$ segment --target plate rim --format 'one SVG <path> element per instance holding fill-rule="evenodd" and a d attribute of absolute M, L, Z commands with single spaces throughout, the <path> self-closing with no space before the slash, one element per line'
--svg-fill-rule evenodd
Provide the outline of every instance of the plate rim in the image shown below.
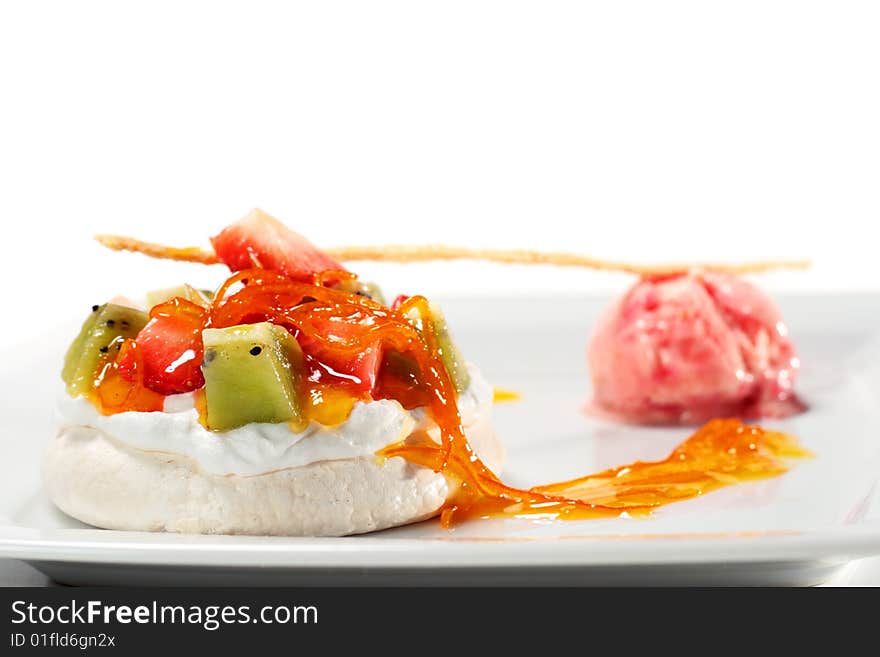
<path fill-rule="evenodd" d="M 804 530 L 783 530 L 666 534 L 597 534 L 489 539 L 481 538 L 389 538 L 378 535 L 339 537 L 288 537 L 193 535 L 90 529 L 43 530 L 6 526 L 0 527 L 0 558 L 47 562 L 153 566 L 195 566 L 215 568 L 364 569 L 423 569 L 533 567 L 579 567 L 648 566 L 836 560 L 843 561 L 880 554 L 880 522 L 869 521 L 856 524 Z"/>

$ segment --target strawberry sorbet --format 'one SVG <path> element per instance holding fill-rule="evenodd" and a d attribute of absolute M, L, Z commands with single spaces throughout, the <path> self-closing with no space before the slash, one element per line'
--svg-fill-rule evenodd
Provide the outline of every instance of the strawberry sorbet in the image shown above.
<path fill-rule="evenodd" d="M 779 310 L 769 298 L 752 285 L 736 277 L 719 273 L 693 272 L 688 274 L 640 280 L 602 316 L 589 343 L 588 358 L 597 409 L 631 422 L 650 424 L 697 424 L 715 417 L 739 416 L 744 418 L 783 417 L 805 410 L 792 388 L 800 364 Z"/>

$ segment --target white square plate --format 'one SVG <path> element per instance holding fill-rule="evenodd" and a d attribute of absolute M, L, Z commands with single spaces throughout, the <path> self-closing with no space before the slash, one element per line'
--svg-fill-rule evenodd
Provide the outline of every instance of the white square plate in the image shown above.
<path fill-rule="evenodd" d="M 57 512 L 42 492 L 39 473 L 40 454 L 53 431 L 54 398 L 62 354 L 76 328 L 69 326 L 4 349 L 0 380 L 6 415 L 0 448 L 0 557 L 24 559 L 61 582 L 101 584 L 470 584 L 474 583 L 655 584 L 811 584 L 823 581 L 850 559 L 880 553 L 880 495 L 874 494 L 880 463 L 880 297 L 865 295 L 783 297 L 780 302 L 804 364 L 798 388 L 811 409 L 802 416 L 765 424 L 795 434 L 817 455 L 779 478 L 735 486 L 657 510 L 653 518 L 558 522 L 527 520 L 471 521 L 448 532 L 433 521 L 356 538 L 287 538 L 173 535 L 96 530 Z M 521 487 L 561 480 L 632 461 L 660 459 L 689 434 L 685 428 L 640 428 L 589 418 L 580 411 L 589 393 L 584 353 L 588 333 L 606 298 L 574 298 L 447 300 L 443 306 L 464 353 L 479 365 L 494 384 L 522 392 L 522 401 L 495 406 L 496 426 L 509 451 L 503 479 Z"/>

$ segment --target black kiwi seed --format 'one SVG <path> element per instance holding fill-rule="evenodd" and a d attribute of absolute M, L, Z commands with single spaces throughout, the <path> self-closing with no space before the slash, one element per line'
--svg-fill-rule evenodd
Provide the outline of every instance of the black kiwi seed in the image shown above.
<path fill-rule="evenodd" d="M 121 323 L 121 327 L 124 329 L 128 329 L 130 326 L 130 324 L 128 320 L 122 320 Z"/>
<path fill-rule="evenodd" d="M 109 349 L 108 346 L 103 346 L 99 348 L 99 351 L 102 353 L 107 353 Z"/>
<path fill-rule="evenodd" d="M 216 352 L 213 350 L 207 350 L 204 355 L 203 359 L 203 363 L 207 365 L 214 360 L 216 356 Z"/>
<path fill-rule="evenodd" d="M 249 353 L 254 356 L 258 355 L 262 352 L 262 348 L 259 346 L 254 346 L 254 347 L 250 349 Z"/>
<path fill-rule="evenodd" d="M 111 319 L 109 319 L 106 321 L 106 325 L 111 328 L 115 326 L 115 320 Z"/>
<path fill-rule="evenodd" d="M 96 304 L 91 306 L 92 312 L 97 312 L 99 309 L 99 305 Z"/>

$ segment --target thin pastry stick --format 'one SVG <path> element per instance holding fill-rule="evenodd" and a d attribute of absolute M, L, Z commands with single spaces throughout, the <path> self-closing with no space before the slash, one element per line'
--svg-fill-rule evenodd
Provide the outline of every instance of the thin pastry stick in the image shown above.
<path fill-rule="evenodd" d="M 741 273 L 758 272 L 774 269 L 807 269 L 810 264 L 808 260 L 751 262 L 731 264 L 709 263 L 688 263 L 653 265 L 643 265 L 599 259 L 583 255 L 525 250 L 476 249 L 438 245 L 422 246 L 391 246 L 375 247 L 367 246 L 341 247 L 325 250 L 328 254 L 339 260 L 346 261 L 366 260 L 371 261 L 404 262 L 462 259 L 482 260 L 508 264 L 545 265 L 588 268 L 598 270 L 619 271 L 643 275 L 661 275 L 685 272 L 696 269 Z"/>
<path fill-rule="evenodd" d="M 97 242 L 112 250 L 136 252 L 154 258 L 206 264 L 219 264 L 219 260 L 214 252 L 197 247 L 174 247 L 138 240 L 130 237 L 105 234 L 94 235 Z"/>
<path fill-rule="evenodd" d="M 733 264 L 699 263 L 652 265 L 642 265 L 604 260 L 582 255 L 521 250 L 476 249 L 438 245 L 425 246 L 341 247 L 324 250 L 329 256 L 342 261 L 364 261 L 409 262 L 462 259 L 481 260 L 510 264 L 545 265 L 589 268 L 597 270 L 628 272 L 642 276 L 667 275 L 698 269 L 724 272 L 737 274 L 761 272 L 774 269 L 803 269 L 810 266 L 809 260 L 784 261 L 765 261 Z M 219 262 L 214 252 L 196 247 L 173 247 L 137 240 L 129 237 L 112 235 L 96 235 L 95 239 L 110 249 L 137 252 L 154 258 L 167 259 L 205 264 L 215 264 Z"/>

